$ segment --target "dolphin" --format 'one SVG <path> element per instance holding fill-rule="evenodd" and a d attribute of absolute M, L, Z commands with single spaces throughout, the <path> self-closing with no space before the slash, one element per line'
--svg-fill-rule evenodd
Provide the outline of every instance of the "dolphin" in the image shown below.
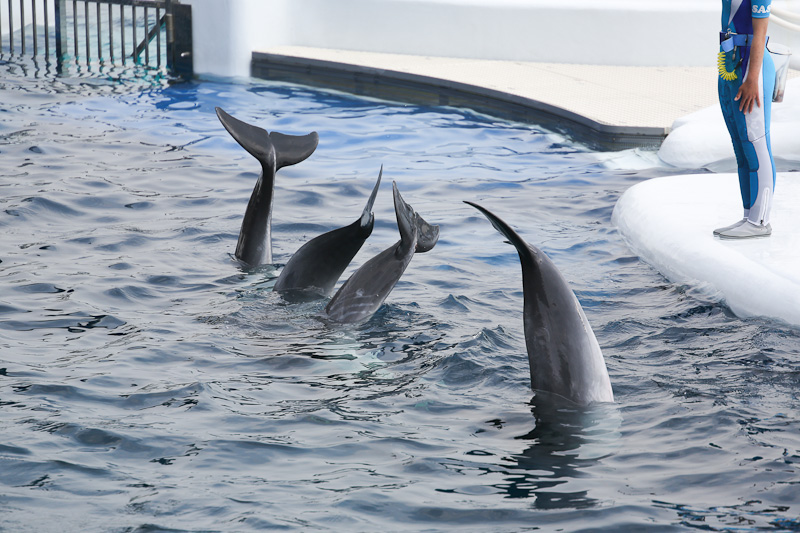
<path fill-rule="evenodd" d="M 320 235 L 307 242 L 292 256 L 283 269 L 272 290 L 280 292 L 285 298 L 292 300 L 309 300 L 327 296 L 331 294 L 338 279 L 372 232 L 374 224 L 374 217 L 372 210 L 381 181 L 383 167 L 381 166 L 378 178 L 360 218 L 351 224 Z"/>
<path fill-rule="evenodd" d="M 557 395 L 582 406 L 597 402 L 614 402 L 613 392 L 602 352 L 580 304 L 567 282 L 551 260 L 540 250 L 524 241 L 514 230 L 494 214 L 477 204 L 465 201 L 482 212 L 492 224 L 517 249 L 522 268 L 524 303 L 523 322 L 533 390 Z"/>
<path fill-rule="evenodd" d="M 427 224 L 402 198 L 395 182 L 393 182 L 393 192 L 395 211 L 401 240 L 371 259 L 363 265 L 345 282 L 327 305 L 325 311 L 328 317 L 334 321 L 344 323 L 360 322 L 369 318 L 382 304 L 402 275 L 415 253 L 423 253 L 433 249 L 439 237 L 439 226 Z"/>
<path fill-rule="evenodd" d="M 239 120 L 217 107 L 216 112 L 220 121 L 225 128 L 238 143 L 261 163 L 262 171 L 254 188 L 244 216 L 235 253 L 235 257 L 249 266 L 253 267 L 272 262 L 271 235 L 271 216 L 275 175 L 280 168 L 296 164 L 308 158 L 318 146 L 318 134 L 314 132 L 301 136 L 287 135 L 276 132 L 270 132 Z"/>

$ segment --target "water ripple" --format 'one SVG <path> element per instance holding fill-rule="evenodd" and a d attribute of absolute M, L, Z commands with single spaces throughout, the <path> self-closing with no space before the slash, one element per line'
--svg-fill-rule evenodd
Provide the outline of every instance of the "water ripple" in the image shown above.
<path fill-rule="evenodd" d="M 92 71 L 58 78 L 4 55 L 0 130 L 0 287 L 0 529 L 11 531 L 259 531 L 264 529 L 348 531 L 518 531 L 529 529 L 582 531 L 797 530 L 800 447 L 797 407 L 799 331 L 761 320 L 739 320 L 711 293 L 670 283 L 631 254 L 609 220 L 615 201 L 630 184 L 668 171 L 609 171 L 597 154 L 552 132 L 449 108 L 405 106 L 285 84 L 232 85 L 209 82 L 146 85 L 101 81 Z M 435 249 L 416 256 L 383 307 L 369 321 L 352 327 L 333 324 L 324 319 L 325 300 L 292 304 L 271 289 L 290 255 L 310 237 L 356 220 L 381 166 L 418 213 L 442 229 Z M 604 351 L 618 403 L 581 410 L 563 406 L 548 410 L 542 394 L 531 391 L 522 317 L 523 296 L 518 255 L 464 200 L 473 200 L 497 212 L 524 237 L 550 255 L 576 291 Z M 281 169 L 277 176 L 273 217 L 275 265 L 245 270 L 232 257 L 244 208 L 260 168 L 217 123 L 214 106 L 271 130 L 297 134 L 319 131 L 321 144 L 308 161 Z M 375 230 L 344 276 L 398 239 L 390 188 L 381 188 L 375 206 Z"/>

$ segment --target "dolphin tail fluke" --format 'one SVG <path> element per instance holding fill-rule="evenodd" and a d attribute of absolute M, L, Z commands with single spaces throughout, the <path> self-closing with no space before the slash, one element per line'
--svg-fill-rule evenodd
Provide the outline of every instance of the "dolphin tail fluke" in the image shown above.
<path fill-rule="evenodd" d="M 417 214 L 416 217 L 416 221 L 418 233 L 415 253 L 423 253 L 432 249 L 438 241 L 439 235 L 439 226 L 427 223 L 422 217 Z"/>
<path fill-rule="evenodd" d="M 396 218 L 401 238 L 402 248 L 415 247 L 418 236 L 415 222 L 416 214 L 413 208 L 405 202 L 400 194 L 395 181 L 393 181 L 393 194 Z"/>
<path fill-rule="evenodd" d="M 217 106 L 216 113 L 221 123 L 236 141 L 249 153 L 264 165 L 269 163 L 270 153 L 274 151 L 275 157 L 275 171 L 283 167 L 299 163 L 311 155 L 317 147 L 319 135 L 315 132 L 302 136 L 287 135 L 275 132 L 270 133 L 259 127 L 244 122 L 230 115 Z"/>
<path fill-rule="evenodd" d="M 263 163 L 269 154 L 272 143 L 268 132 L 260 127 L 254 126 L 235 118 L 217 106 L 216 113 L 221 123 L 230 134 L 243 148 L 257 159 Z"/>
<path fill-rule="evenodd" d="M 362 228 L 366 228 L 372 224 L 374 220 L 374 216 L 372 212 L 382 178 L 383 165 L 381 165 L 379 175 L 376 183 L 370 196 L 362 213 L 360 220 L 360 224 Z"/>
<path fill-rule="evenodd" d="M 301 136 L 296 136 L 283 134 L 276 132 L 272 132 L 269 137 L 272 140 L 276 155 L 276 170 L 286 166 L 294 165 L 308 158 L 315 150 L 318 144 L 318 134 L 314 132 Z"/>
<path fill-rule="evenodd" d="M 395 182 L 393 182 L 393 189 L 395 210 L 403 247 L 410 246 L 414 246 L 416 253 L 423 253 L 432 249 L 438 240 L 439 234 L 439 226 L 427 223 L 422 217 L 418 215 L 410 205 L 405 202 L 400 194 Z"/>
<path fill-rule="evenodd" d="M 479 205 L 469 201 L 463 201 L 467 204 L 472 206 L 482 212 L 492 224 L 494 228 L 504 236 L 508 240 L 509 244 L 513 245 L 521 255 L 529 249 L 529 245 L 506 223 L 501 219 L 485 208 Z"/>

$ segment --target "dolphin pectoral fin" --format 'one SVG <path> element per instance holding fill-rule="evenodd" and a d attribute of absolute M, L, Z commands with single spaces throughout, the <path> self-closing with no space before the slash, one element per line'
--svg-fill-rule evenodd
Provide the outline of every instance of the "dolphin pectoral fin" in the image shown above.
<path fill-rule="evenodd" d="M 308 158 L 315 150 L 318 145 L 318 134 L 314 132 L 301 136 L 289 135 L 276 132 L 269 133 L 269 135 L 275 150 L 276 158 L 276 171 L 281 168 L 296 164 Z"/>
<path fill-rule="evenodd" d="M 372 212 L 382 178 L 383 165 L 381 165 L 377 181 L 369 198 L 362 213 L 360 220 L 360 226 L 365 229 L 368 227 L 371 234 L 371 227 L 374 222 L 374 216 Z"/>
<path fill-rule="evenodd" d="M 400 194 L 395 182 L 393 182 L 393 189 L 395 209 L 396 216 L 401 237 L 401 250 L 413 245 L 415 253 L 423 253 L 432 249 L 438 240 L 439 234 L 439 226 L 429 224 L 418 214 L 414 210 L 410 205 L 405 202 Z"/>

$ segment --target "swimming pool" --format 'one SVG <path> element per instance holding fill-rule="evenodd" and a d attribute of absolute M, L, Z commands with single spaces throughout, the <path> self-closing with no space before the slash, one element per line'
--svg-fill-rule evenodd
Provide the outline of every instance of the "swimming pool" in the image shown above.
<path fill-rule="evenodd" d="M 5 63 L 0 83 L 0 529 L 11 531 L 260 531 L 265 529 L 355 531 L 683 530 L 796 530 L 800 525 L 800 424 L 797 419 L 799 331 L 764 321 L 740 319 L 694 290 L 671 284 L 630 253 L 609 220 L 616 200 L 628 186 L 666 170 L 611 170 L 599 155 L 556 134 L 455 109 L 407 106 L 282 84 L 205 82 L 148 87 L 89 78 L 62 79 L 22 73 L 14 63 Z M 461 200 L 474 200 L 491 209 L 551 256 L 573 286 L 603 349 L 618 403 L 551 415 L 539 425 L 533 416 L 521 316 L 522 296 L 518 258 L 484 218 Z M 425 219 L 441 227 L 440 241 L 430 253 L 417 255 L 377 316 L 360 326 L 332 327 L 317 318 L 325 302 L 288 304 L 270 290 L 281 264 L 308 238 L 357 219 L 382 163 L 385 178 L 375 206 L 375 230 L 345 275 L 398 239 L 389 185 L 395 179 L 404 197 Z M 230 258 L 259 165 L 228 136 L 213 114 L 215 106 L 267 129 L 296 134 L 319 131 L 321 145 L 307 161 L 278 173 L 273 223 L 275 266 L 245 272 Z"/>

